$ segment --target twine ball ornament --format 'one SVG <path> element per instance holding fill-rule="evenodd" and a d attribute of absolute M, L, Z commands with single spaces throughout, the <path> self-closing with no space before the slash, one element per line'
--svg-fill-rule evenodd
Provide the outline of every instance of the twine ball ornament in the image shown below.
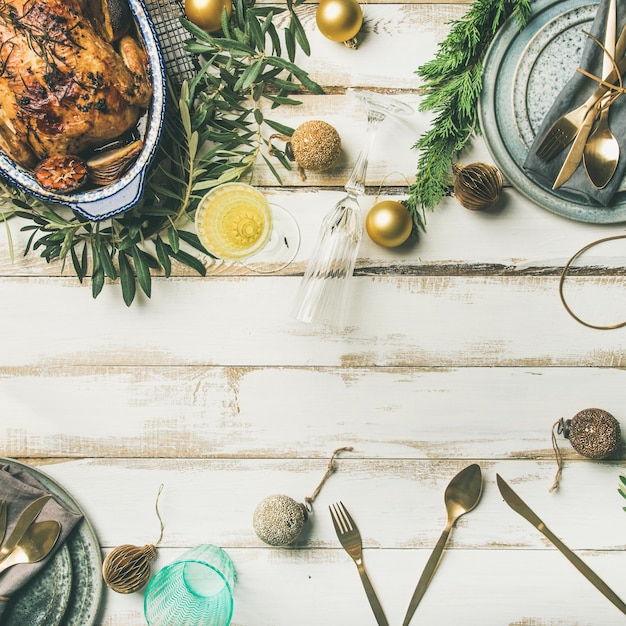
<path fill-rule="evenodd" d="M 343 447 L 335 450 L 329 461 L 326 473 L 312 495 L 304 499 L 306 503 L 300 503 L 289 496 L 281 494 L 277 494 L 266 497 L 256 506 L 253 516 L 253 528 L 258 538 L 270 546 L 285 546 L 294 543 L 301 533 L 312 509 L 312 503 L 319 493 L 323 485 L 335 469 L 334 460 L 341 451 L 351 451 L 353 447 Z"/>
<path fill-rule="evenodd" d="M 619 423 L 615 417 L 607 411 L 596 408 L 589 408 L 580 411 L 570 419 L 559 419 L 552 427 L 552 443 L 558 467 L 554 482 L 550 492 L 557 488 L 562 473 L 563 463 L 562 455 L 557 443 L 555 432 L 564 436 L 570 443 L 576 452 L 589 459 L 598 460 L 606 459 L 614 455 L 621 446 L 621 431 Z"/>
<path fill-rule="evenodd" d="M 269 140 L 269 150 L 271 155 L 273 151 L 271 140 L 277 138 L 285 142 L 285 154 L 289 160 L 296 162 L 302 179 L 306 179 L 306 170 L 317 172 L 325 171 L 333 166 L 339 157 L 341 150 L 341 139 L 338 132 L 333 126 L 322 120 L 309 120 L 297 127 L 291 136 L 280 134 L 273 134 Z"/>
<path fill-rule="evenodd" d="M 494 165 L 478 162 L 464 166 L 456 163 L 453 167 L 454 182 L 453 186 L 454 194 L 461 205 L 470 210 L 480 210 L 490 207 L 498 201 L 502 192 L 503 180 L 501 173 Z"/>
<path fill-rule="evenodd" d="M 161 485 L 158 492 L 155 507 L 160 526 L 160 534 L 156 544 L 148 544 L 141 547 L 131 544 L 123 544 L 118 546 L 109 553 L 103 561 L 102 574 L 104 581 L 109 588 L 120 594 L 129 594 L 137 591 L 146 585 L 151 576 L 151 561 L 156 557 L 158 545 L 162 539 L 164 527 L 158 508 L 158 501 L 163 485 Z"/>
<path fill-rule="evenodd" d="M 413 220 L 407 208 L 402 203 L 395 201 L 387 200 L 376 203 L 367 214 L 365 224 L 368 235 L 375 243 L 384 247 L 391 248 L 399 246 L 405 242 L 409 237 L 412 231 L 413 225 Z"/>

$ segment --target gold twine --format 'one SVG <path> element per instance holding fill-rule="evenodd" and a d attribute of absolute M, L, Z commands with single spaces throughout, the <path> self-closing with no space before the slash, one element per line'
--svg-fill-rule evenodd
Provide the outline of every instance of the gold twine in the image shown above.
<path fill-rule="evenodd" d="M 626 238 L 626 235 L 615 235 L 596 240 L 588 244 L 576 252 L 568 261 L 564 267 L 561 274 L 559 284 L 559 293 L 560 299 L 564 307 L 571 317 L 581 324 L 592 329 L 604 330 L 608 330 L 620 328 L 626 326 L 626 321 L 610 325 L 599 325 L 584 321 L 580 317 L 576 315 L 567 303 L 564 294 L 564 284 L 567 272 L 574 260 L 594 246 L 609 241 Z"/>
<path fill-rule="evenodd" d="M 164 529 L 164 525 L 159 509 L 158 505 L 160 496 L 162 491 L 164 487 L 164 484 L 161 484 L 157 493 L 155 504 L 155 509 L 157 517 L 159 521 L 160 527 L 160 533 L 158 539 L 154 545 L 157 546 L 159 545 L 163 537 Z"/>
<path fill-rule="evenodd" d="M 312 503 L 321 490 L 324 484 L 330 476 L 336 470 L 334 463 L 335 457 L 340 453 L 344 451 L 353 451 L 353 446 L 347 446 L 345 447 L 337 448 L 333 453 L 329 460 L 327 469 L 325 474 L 311 496 L 304 498 L 307 510 L 312 511 Z"/>
<path fill-rule="evenodd" d="M 561 451 L 558 446 L 558 445 L 555 433 L 555 429 L 558 428 L 558 433 L 562 432 L 563 426 L 563 418 L 560 418 L 552 427 L 551 437 L 553 449 L 557 463 L 557 471 L 552 485 L 549 490 L 550 493 L 557 489 L 562 474 L 563 464 L 563 459 Z"/>

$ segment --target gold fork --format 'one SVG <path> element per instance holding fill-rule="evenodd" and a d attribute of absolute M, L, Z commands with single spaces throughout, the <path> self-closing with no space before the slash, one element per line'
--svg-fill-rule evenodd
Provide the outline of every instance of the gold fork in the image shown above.
<path fill-rule="evenodd" d="M 366 594 L 379 626 L 388 626 L 388 622 L 366 572 L 363 562 L 362 553 L 362 541 L 360 533 L 352 518 L 341 501 L 329 507 L 332 519 L 337 535 L 342 546 L 354 561 L 356 563 Z"/>
<path fill-rule="evenodd" d="M 549 130 L 536 151 L 537 157 L 544 162 L 550 161 L 573 140 L 588 113 L 609 90 L 605 85 L 599 85 L 589 98 L 580 106 L 557 119 Z M 626 25 L 622 30 L 615 47 L 615 59 L 620 59 L 617 64 L 620 74 L 626 70 L 626 59 L 622 58 L 626 50 Z M 613 83 L 617 81 L 618 77 L 614 69 L 604 82 Z"/>

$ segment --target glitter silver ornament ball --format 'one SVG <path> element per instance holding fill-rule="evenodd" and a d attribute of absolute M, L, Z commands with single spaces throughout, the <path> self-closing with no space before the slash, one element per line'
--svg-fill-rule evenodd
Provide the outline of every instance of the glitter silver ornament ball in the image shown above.
<path fill-rule="evenodd" d="M 581 410 L 571 420 L 567 420 L 564 434 L 569 440 L 573 448 L 580 454 L 591 459 L 604 459 L 614 454 L 621 445 L 621 435 L 619 423 L 611 414 L 606 411 L 595 408 Z"/>
<path fill-rule="evenodd" d="M 258 537 L 267 544 L 274 546 L 280 546 L 287 545 L 296 540 L 302 530 L 307 517 L 306 507 L 285 495 L 272 495 L 261 501 L 256 507 L 253 518 L 253 527 Z"/>

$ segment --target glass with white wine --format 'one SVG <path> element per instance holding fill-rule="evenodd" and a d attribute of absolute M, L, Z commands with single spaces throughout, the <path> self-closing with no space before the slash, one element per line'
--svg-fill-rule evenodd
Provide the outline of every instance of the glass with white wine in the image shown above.
<path fill-rule="evenodd" d="M 290 263 L 298 252 L 300 237 L 298 224 L 288 211 L 278 205 L 270 204 L 262 192 L 251 185 L 241 182 L 231 182 L 219 185 L 207 193 L 199 203 L 195 218 L 196 232 L 203 246 L 212 254 L 221 259 L 239 261 L 245 264 L 268 264 L 271 273 L 278 271 Z M 255 267 L 255 272 L 266 273 L 261 270 Z"/>

